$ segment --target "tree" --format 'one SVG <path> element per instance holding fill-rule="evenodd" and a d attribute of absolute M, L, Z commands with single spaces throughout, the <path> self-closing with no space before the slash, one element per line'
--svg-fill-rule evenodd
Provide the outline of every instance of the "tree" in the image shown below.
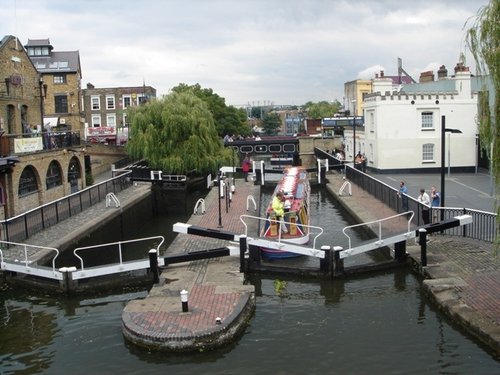
<path fill-rule="evenodd" d="M 185 92 L 191 92 L 206 103 L 213 117 L 217 131 L 220 137 L 224 137 L 226 134 L 233 135 L 241 135 L 246 136 L 251 134 L 251 130 L 247 123 L 247 119 L 246 110 L 241 108 L 239 109 L 233 106 L 226 106 L 225 99 L 214 93 L 212 89 L 201 88 L 199 84 L 189 86 L 183 83 L 171 89 L 174 92 L 180 93 Z"/>
<path fill-rule="evenodd" d="M 139 107 L 135 107 L 129 111 L 130 127 L 130 139 L 126 147 L 130 156 L 137 159 L 145 159 L 151 168 L 160 169 L 166 173 L 183 174 L 195 170 L 201 174 L 210 172 L 215 173 L 221 165 L 229 165 L 232 159 L 232 150 L 224 148 L 222 140 L 217 133 L 212 114 L 208 109 L 207 104 L 191 92 L 173 92 L 159 100 L 151 102 Z"/>
<path fill-rule="evenodd" d="M 322 101 L 317 103 L 308 102 L 305 106 L 307 111 L 307 117 L 313 119 L 320 119 L 328 117 L 332 117 L 339 111 L 342 106 L 338 100 L 333 101 L 335 102 L 330 103 L 326 101 Z"/>
<path fill-rule="evenodd" d="M 500 0 L 490 0 L 489 4 L 479 9 L 476 17 L 472 25 L 466 32 L 466 42 L 475 59 L 477 68 L 478 75 L 489 75 L 493 85 L 494 95 L 479 95 L 479 131 L 482 148 L 487 151 L 491 165 L 491 169 L 495 182 L 495 196 L 497 211 L 497 215 L 500 216 L 500 208 L 498 201 L 500 190 L 500 154 L 499 131 L 498 129 L 500 118 Z M 496 250 L 500 249 L 500 241 L 499 236 L 500 220 L 497 221 Z M 483 87 L 483 92 L 487 92 L 486 82 Z"/>
<path fill-rule="evenodd" d="M 262 123 L 262 127 L 263 129 L 265 134 L 269 135 L 273 135 L 277 133 L 281 126 L 281 124 L 280 117 L 275 113 L 269 113 L 265 115 L 264 116 Z"/>

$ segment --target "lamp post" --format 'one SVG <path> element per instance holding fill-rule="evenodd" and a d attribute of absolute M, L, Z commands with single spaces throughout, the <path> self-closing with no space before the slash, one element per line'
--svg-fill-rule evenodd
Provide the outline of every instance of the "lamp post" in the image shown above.
<path fill-rule="evenodd" d="M 356 149 L 356 112 L 355 107 L 356 103 L 356 99 L 354 99 L 352 100 L 353 106 L 353 167 L 355 167 Z"/>
<path fill-rule="evenodd" d="M 445 207 L 445 143 L 446 145 L 445 138 L 445 133 L 462 133 L 462 130 L 456 129 L 446 128 L 446 119 L 444 114 L 441 117 L 441 195 L 440 204 L 441 208 Z M 440 210 L 440 218 L 442 222 L 444 219 L 444 210 Z M 450 154 L 447 155 L 450 157 Z"/>

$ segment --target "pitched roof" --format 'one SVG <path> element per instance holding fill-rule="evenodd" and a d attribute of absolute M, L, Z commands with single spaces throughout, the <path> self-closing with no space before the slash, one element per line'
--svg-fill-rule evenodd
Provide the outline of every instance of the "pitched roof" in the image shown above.
<path fill-rule="evenodd" d="M 30 56 L 33 63 L 39 72 L 44 73 L 76 72 L 80 71 L 80 66 L 79 51 L 61 51 L 59 52 L 51 52 L 49 56 Z"/>

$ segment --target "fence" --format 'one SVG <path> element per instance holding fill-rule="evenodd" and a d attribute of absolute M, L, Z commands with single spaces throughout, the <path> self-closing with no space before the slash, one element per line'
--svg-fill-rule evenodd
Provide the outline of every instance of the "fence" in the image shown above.
<path fill-rule="evenodd" d="M 59 199 L 38 207 L 19 215 L 0 222 L 0 240 L 11 242 L 20 242 L 26 239 L 32 235 L 59 223 L 106 199 L 108 193 L 117 193 L 129 187 L 132 183 L 129 177 L 130 171 L 124 171 L 122 174 Z"/>
<path fill-rule="evenodd" d="M 410 196 L 406 196 L 401 198 L 398 195 L 398 190 L 346 164 L 345 168 L 346 178 L 350 181 L 369 193 L 377 199 L 389 207 L 397 213 L 402 212 L 402 199 L 407 197 L 408 203 L 408 211 L 413 211 L 415 214 L 411 223 L 419 227 L 424 224 L 422 216 L 422 208 L 425 206 Z M 431 210 L 438 210 L 438 216 L 443 220 L 450 219 L 457 216 L 464 215 L 471 215 L 473 220 L 472 224 L 460 227 L 451 228 L 444 231 L 446 234 L 460 236 L 491 242 L 495 242 L 497 223 L 496 225 L 497 214 L 473 209 L 465 208 L 438 207 Z M 435 212 L 430 212 L 432 218 Z"/>

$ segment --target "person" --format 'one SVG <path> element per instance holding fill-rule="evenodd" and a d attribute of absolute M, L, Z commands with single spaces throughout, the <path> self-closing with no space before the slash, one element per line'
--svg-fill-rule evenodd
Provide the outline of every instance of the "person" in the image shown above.
<path fill-rule="evenodd" d="M 275 196 L 273 199 L 272 204 L 272 208 L 275 214 L 280 226 L 283 233 L 288 233 L 284 220 L 284 213 L 285 215 L 284 206 L 285 196 L 283 192 L 279 191 Z"/>
<path fill-rule="evenodd" d="M 366 173 L 367 161 L 367 159 L 364 153 L 363 153 L 361 157 L 362 170 L 365 174 Z"/>
<path fill-rule="evenodd" d="M 439 216 L 439 212 L 438 207 L 440 207 L 440 195 L 435 186 L 431 186 L 431 194 L 430 198 L 431 198 L 432 218 L 432 222 L 434 223 L 439 221 L 438 216 Z"/>
<path fill-rule="evenodd" d="M 424 188 L 420 189 L 420 193 L 417 199 L 422 205 L 422 217 L 424 224 L 429 224 L 429 216 L 430 202 L 430 198 L 428 194 L 426 192 Z"/>
<path fill-rule="evenodd" d="M 407 212 L 408 210 L 408 195 L 407 197 L 408 190 L 406 186 L 405 185 L 404 181 L 400 181 L 400 187 L 398 193 L 398 197 L 400 197 L 402 202 L 402 210 L 403 212 Z"/>
<path fill-rule="evenodd" d="M 362 156 L 360 152 L 359 151 L 355 158 L 355 169 L 362 170 Z"/>
<path fill-rule="evenodd" d="M 249 156 L 246 154 L 244 159 L 242 163 L 242 169 L 245 181 L 246 182 L 248 182 L 248 174 L 250 169 L 251 163 Z"/>

